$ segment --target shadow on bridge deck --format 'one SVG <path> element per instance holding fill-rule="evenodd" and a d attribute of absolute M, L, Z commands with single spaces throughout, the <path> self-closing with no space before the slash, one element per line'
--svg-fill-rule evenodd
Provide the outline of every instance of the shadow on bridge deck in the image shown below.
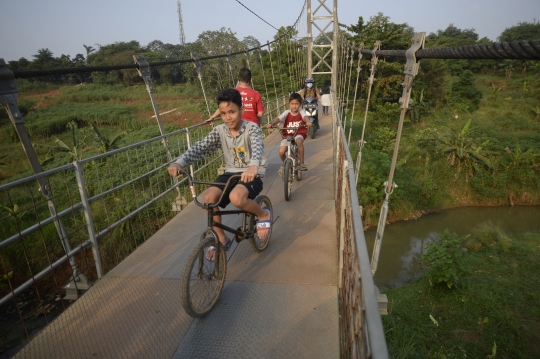
<path fill-rule="evenodd" d="M 49 325 L 17 354 L 15 358 L 227 358 L 339 358 L 338 301 L 338 252 L 336 235 L 331 117 L 325 116 L 315 140 L 306 140 L 306 162 L 310 165 L 302 181 L 294 183 L 291 202 L 284 201 L 283 182 L 277 174 L 280 163 L 278 151 L 281 138 L 276 132 L 265 139 L 265 153 L 269 161 L 263 193 L 269 196 L 274 206 L 274 216 L 281 216 L 275 225 L 270 244 L 263 253 L 257 255 L 246 241 L 236 245 L 229 251 L 227 282 L 215 307 L 205 318 L 194 320 L 183 311 L 180 298 L 180 282 L 185 261 L 206 226 L 206 214 L 192 203 L 132 254 L 98 282 L 63 314 Z M 240 216 L 231 216 L 225 223 L 234 227 L 240 224 Z"/>

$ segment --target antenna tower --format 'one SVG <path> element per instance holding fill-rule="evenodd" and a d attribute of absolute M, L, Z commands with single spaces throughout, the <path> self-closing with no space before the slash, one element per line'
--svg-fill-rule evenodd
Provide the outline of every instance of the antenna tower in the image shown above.
<path fill-rule="evenodd" d="M 185 35 L 183 27 L 182 13 L 181 10 L 181 4 L 179 0 L 177 0 L 177 10 L 179 22 L 179 36 L 180 44 L 181 46 L 185 46 Z"/>

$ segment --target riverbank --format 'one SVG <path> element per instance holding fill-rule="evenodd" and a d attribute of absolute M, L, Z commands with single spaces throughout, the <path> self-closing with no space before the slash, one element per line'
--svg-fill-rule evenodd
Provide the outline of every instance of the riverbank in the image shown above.
<path fill-rule="evenodd" d="M 485 358 L 496 353 L 496 358 L 540 358 L 540 275 L 540 233 L 505 235 L 505 241 L 487 241 L 479 247 L 470 243 L 468 247 L 479 251 L 468 251 L 465 257 L 465 263 L 469 273 L 459 280 L 456 286 L 450 289 L 444 286 L 431 287 L 427 278 L 423 277 L 413 283 L 383 291 L 388 295 L 389 301 L 388 307 L 389 315 L 382 317 L 390 352 L 393 358 Z"/>
<path fill-rule="evenodd" d="M 511 204 L 507 202 L 469 202 L 466 204 L 456 204 L 430 209 L 415 211 L 404 216 L 400 213 L 390 213 L 387 218 L 386 224 L 389 224 L 401 221 L 417 221 L 423 216 L 457 208 L 478 207 L 503 207 L 526 206 L 532 206 L 530 207 L 540 206 L 540 200 L 536 202 L 528 202 L 520 203 L 520 202 Z M 364 231 L 375 229 L 377 228 L 377 222 L 369 224 L 363 226 Z"/>

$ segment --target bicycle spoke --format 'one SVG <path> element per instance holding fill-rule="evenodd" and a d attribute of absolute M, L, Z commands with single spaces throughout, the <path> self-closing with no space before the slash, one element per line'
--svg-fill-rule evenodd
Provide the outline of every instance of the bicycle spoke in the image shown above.
<path fill-rule="evenodd" d="M 210 261 L 206 259 L 207 249 L 211 246 L 215 246 L 215 240 L 212 238 L 208 238 L 197 246 L 191 256 L 183 279 L 182 302 L 184 308 L 188 314 L 194 317 L 200 317 L 205 315 L 212 307 L 216 301 L 221 291 L 225 279 L 226 261 L 222 248 L 218 247 L 216 251 L 216 256 L 214 261 Z"/>

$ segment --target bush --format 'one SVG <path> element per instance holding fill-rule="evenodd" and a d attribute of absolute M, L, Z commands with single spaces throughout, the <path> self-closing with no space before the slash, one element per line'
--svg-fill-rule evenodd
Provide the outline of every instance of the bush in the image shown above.
<path fill-rule="evenodd" d="M 489 221 L 479 225 L 474 231 L 475 235 L 471 240 L 467 242 L 466 247 L 471 250 L 478 252 L 485 248 L 494 247 L 505 252 L 509 251 L 512 247 L 512 240 L 496 225 Z"/>
<path fill-rule="evenodd" d="M 464 105 L 469 112 L 473 112 L 478 109 L 480 103 L 482 98 L 482 92 L 475 82 L 474 76 L 472 72 L 466 69 L 460 76 L 457 82 L 452 85 L 452 97 L 455 105 Z"/>
<path fill-rule="evenodd" d="M 445 283 L 448 288 L 451 288 L 461 277 L 467 273 L 464 263 L 463 256 L 467 249 L 460 245 L 470 236 L 468 235 L 460 238 L 456 233 L 450 233 L 447 228 L 442 234 L 436 234 L 440 239 L 426 246 L 426 251 L 421 257 L 429 268 L 426 274 L 429 278 L 430 284 L 439 283 Z"/>

